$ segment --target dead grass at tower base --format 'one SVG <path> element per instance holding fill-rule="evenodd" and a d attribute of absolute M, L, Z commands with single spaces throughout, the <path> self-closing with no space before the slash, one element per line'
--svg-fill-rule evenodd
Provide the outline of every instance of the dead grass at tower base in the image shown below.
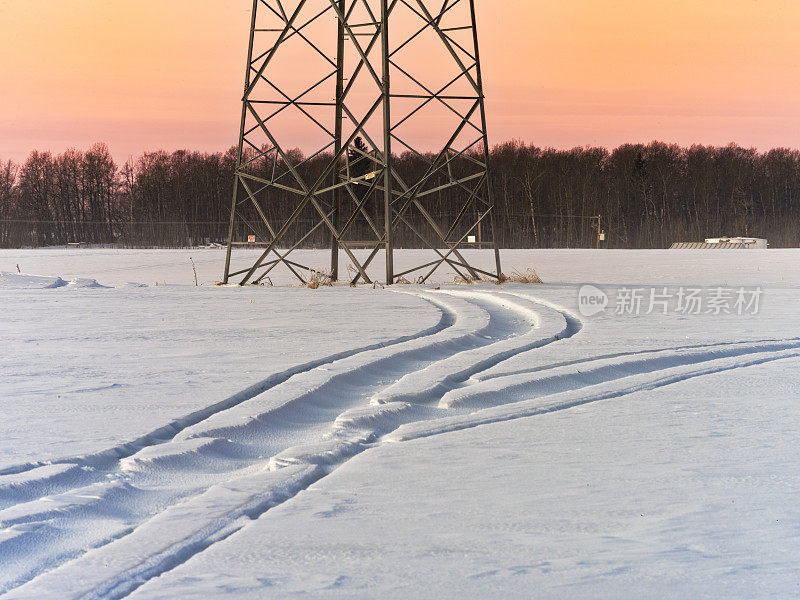
<path fill-rule="evenodd" d="M 513 271 L 510 276 L 505 276 L 505 281 L 513 283 L 534 284 L 543 284 L 544 282 L 533 268 L 530 268 L 522 272 L 517 270 Z"/>
<path fill-rule="evenodd" d="M 303 286 L 310 289 L 318 289 L 321 287 L 332 287 L 334 283 L 331 273 L 320 271 L 312 271 L 311 275 Z"/>
<path fill-rule="evenodd" d="M 501 285 L 505 283 L 540 284 L 544 283 L 534 269 L 530 268 L 524 271 L 516 270 L 509 275 L 501 274 L 499 279 L 497 279 L 482 275 L 476 277 L 459 275 L 454 278 L 453 283 L 459 285 L 473 285 L 479 283 L 492 283 L 497 285 Z"/>

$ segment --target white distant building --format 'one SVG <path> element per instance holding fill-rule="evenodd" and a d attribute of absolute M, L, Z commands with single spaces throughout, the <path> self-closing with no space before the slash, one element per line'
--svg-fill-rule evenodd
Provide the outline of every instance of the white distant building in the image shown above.
<path fill-rule="evenodd" d="M 722 237 L 720 238 L 709 238 L 704 241 L 708 244 L 742 244 L 744 247 L 752 249 L 768 249 L 768 240 L 760 238 L 744 237 Z"/>
<path fill-rule="evenodd" d="M 760 238 L 744 237 L 719 237 L 717 238 L 708 238 L 703 242 L 678 242 L 672 245 L 672 249 L 768 249 L 768 240 Z"/>

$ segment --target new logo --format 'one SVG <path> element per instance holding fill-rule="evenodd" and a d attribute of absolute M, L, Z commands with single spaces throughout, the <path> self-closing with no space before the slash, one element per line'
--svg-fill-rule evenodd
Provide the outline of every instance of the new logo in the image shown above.
<path fill-rule="evenodd" d="M 606 310 L 609 303 L 609 297 L 604 291 L 593 285 L 585 285 L 580 288 L 578 298 L 579 312 L 586 317 L 592 317 Z"/>

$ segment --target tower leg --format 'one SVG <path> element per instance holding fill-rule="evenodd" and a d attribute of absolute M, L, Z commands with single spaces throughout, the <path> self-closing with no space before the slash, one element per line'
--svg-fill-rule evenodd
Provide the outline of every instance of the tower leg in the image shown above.
<path fill-rule="evenodd" d="M 383 125 L 384 147 L 384 214 L 386 237 L 386 284 L 391 286 L 394 282 L 394 230 L 392 212 L 392 194 L 393 184 L 392 161 L 392 142 L 390 70 L 389 27 L 389 19 L 388 0 L 381 0 L 381 29 L 383 100 Z"/>
<path fill-rule="evenodd" d="M 234 183 L 232 197 L 231 212 L 224 274 L 222 283 L 228 285 L 230 277 L 230 269 L 233 241 L 233 237 L 235 229 L 236 213 L 238 201 L 239 181 L 238 171 L 242 162 L 244 149 L 245 127 L 247 112 L 246 103 L 243 98 L 240 128 L 239 141 L 237 149 L 236 164 L 235 165 L 237 172 L 234 176 Z M 253 57 L 253 52 L 257 19 L 258 0 L 253 0 L 250 31 L 248 49 L 247 67 L 245 75 L 245 90 L 249 89 L 251 78 L 250 76 Z"/>
<path fill-rule="evenodd" d="M 237 203 L 238 187 L 238 178 L 234 178 L 234 187 L 232 197 L 231 213 L 229 226 L 225 265 L 222 283 L 226 285 L 229 283 L 230 273 L 230 267 L 232 251 L 233 240 L 235 220 L 235 215 Z"/>
<path fill-rule="evenodd" d="M 337 19 L 337 58 L 335 122 L 334 127 L 334 151 L 336 155 L 340 155 L 342 148 L 342 133 L 344 78 L 345 29 L 343 23 Z M 334 282 L 339 280 L 339 241 L 331 231 L 331 277 Z M 332 222 L 338 231 L 341 224 L 342 190 L 339 186 L 334 191 Z M 338 186 L 342 177 L 341 168 L 338 164 L 334 171 L 333 185 Z M 346 0 L 339 0 L 339 9 L 343 14 L 346 10 Z"/>
<path fill-rule="evenodd" d="M 488 143 L 488 136 L 486 114 L 479 46 L 474 0 L 470 0 L 470 6 L 476 63 L 476 80 L 480 95 L 480 109 L 483 133 L 484 158 L 486 166 L 487 188 L 487 194 L 491 212 L 489 216 L 497 279 L 502 282 L 502 271 L 500 253 L 496 236 L 497 231 L 496 224 L 496 203 L 491 178 L 490 151 Z"/>

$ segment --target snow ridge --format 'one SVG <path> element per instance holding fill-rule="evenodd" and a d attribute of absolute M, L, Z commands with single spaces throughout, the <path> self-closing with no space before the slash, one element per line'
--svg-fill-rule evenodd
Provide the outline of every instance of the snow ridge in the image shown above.
<path fill-rule="evenodd" d="M 0 470 L 0 476 L 20 473 L 53 464 L 78 464 L 101 468 L 109 462 L 129 457 L 146 447 L 160 444 L 171 440 L 184 429 L 208 419 L 215 414 L 227 410 L 252 398 L 286 381 L 296 375 L 318 368 L 334 361 L 379 349 L 393 346 L 411 340 L 430 336 L 450 327 L 456 319 L 456 314 L 446 304 L 425 298 L 440 309 L 442 314 L 440 321 L 435 326 L 417 333 L 400 337 L 390 341 L 371 345 L 340 353 L 299 365 L 272 375 L 262 381 L 239 392 L 220 402 L 189 414 L 129 442 L 112 447 L 97 453 L 42 462 L 33 462 L 6 467 Z"/>
<path fill-rule="evenodd" d="M 0 511 L 0 554 L 22 536 L 38 540 L 37 524 L 48 528 L 46 535 L 60 540 L 59 552 L 49 552 L 46 544 L 29 542 L 30 559 L 12 567 L 12 579 L 0 580 L 0 590 L 8 598 L 121 598 L 244 528 L 269 509 L 295 496 L 357 455 L 382 443 L 398 443 L 607 400 L 701 376 L 800 356 L 800 339 L 768 340 L 619 353 L 514 370 L 503 363 L 521 354 L 534 357 L 550 344 L 569 344 L 586 326 L 573 312 L 512 287 L 497 291 L 487 286 L 466 290 L 410 288 L 408 292 L 441 308 L 441 323 L 427 331 L 290 369 L 219 403 L 192 414 L 131 443 L 94 456 L 65 459 L 57 465 L 30 465 L 0 475 L 0 498 L 20 501 Z M 113 524 L 103 539 L 93 539 L 86 553 L 86 516 L 107 514 L 119 495 L 141 498 L 141 510 Z M 63 477 L 75 487 L 39 500 L 22 502 L 24 489 Z M 69 546 L 77 531 L 84 546 Z"/>

